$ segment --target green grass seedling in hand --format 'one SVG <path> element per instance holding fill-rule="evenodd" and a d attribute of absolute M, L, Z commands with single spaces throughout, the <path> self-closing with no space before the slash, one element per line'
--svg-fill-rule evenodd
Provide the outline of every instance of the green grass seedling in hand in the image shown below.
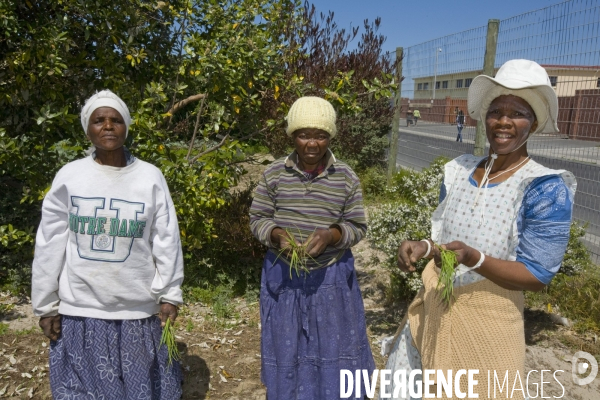
<path fill-rule="evenodd" d="M 296 275 L 300 277 L 300 270 L 309 273 L 310 271 L 307 266 L 309 260 L 315 260 L 307 251 L 307 242 L 302 243 L 298 243 L 295 239 L 292 231 L 286 228 L 285 230 L 286 234 L 285 240 L 288 246 L 284 248 L 282 248 L 278 255 L 278 258 L 287 252 L 288 254 L 290 269 L 290 279 L 292 279 L 293 273 L 295 270 Z M 302 240 L 302 236 L 298 228 L 298 235 Z"/>
<path fill-rule="evenodd" d="M 456 254 L 454 251 L 444 249 L 440 246 L 436 244 L 437 248 L 439 249 L 442 263 L 438 283 L 436 289 L 441 292 L 442 300 L 450 307 L 453 299 L 453 283 L 455 275 L 455 268 L 458 264 Z"/>
<path fill-rule="evenodd" d="M 173 360 L 180 361 L 180 355 L 175 339 L 175 333 L 173 324 L 170 318 L 168 318 L 163 329 L 161 339 L 159 346 L 166 345 L 168 353 L 168 365 L 171 365 Z"/>

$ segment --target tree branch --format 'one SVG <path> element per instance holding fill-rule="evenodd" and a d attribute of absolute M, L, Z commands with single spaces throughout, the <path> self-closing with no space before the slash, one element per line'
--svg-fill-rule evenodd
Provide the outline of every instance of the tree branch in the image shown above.
<path fill-rule="evenodd" d="M 172 115 L 180 109 L 184 107 L 188 104 L 192 102 L 197 101 L 201 99 L 204 99 L 208 96 L 205 94 L 198 94 L 190 96 L 189 97 L 176 103 L 168 112 L 168 113 Z"/>
<path fill-rule="evenodd" d="M 191 140 L 186 158 L 189 162 L 190 157 L 193 147 L 197 133 L 199 127 L 200 117 L 202 113 L 206 96 L 202 98 L 202 101 L 200 107 L 198 111 L 195 125 L 193 135 Z"/>
<path fill-rule="evenodd" d="M 221 141 L 220 143 L 200 153 L 190 160 L 189 161 L 190 164 L 194 162 L 199 158 L 204 155 L 216 150 L 224 145 L 226 140 L 228 139 L 230 135 L 228 133 Z M 238 141 L 242 141 L 250 138 L 259 133 L 261 133 L 265 131 L 271 127 L 266 127 L 262 129 L 242 137 L 237 139 Z"/>
<path fill-rule="evenodd" d="M 194 157 L 190 160 L 189 161 L 190 164 L 196 161 L 202 156 L 216 150 L 224 145 L 226 141 L 229 137 L 229 133 L 223 137 L 223 138 L 220 143 L 200 153 Z"/>

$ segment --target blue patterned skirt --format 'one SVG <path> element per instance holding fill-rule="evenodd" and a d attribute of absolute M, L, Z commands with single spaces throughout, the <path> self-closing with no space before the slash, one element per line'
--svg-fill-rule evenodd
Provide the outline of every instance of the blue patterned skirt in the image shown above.
<path fill-rule="evenodd" d="M 62 332 L 59 340 L 50 342 L 50 383 L 53 396 L 56 400 L 76 398 L 90 400 L 134 399 L 155 400 L 172 400 L 181 398 L 182 371 L 179 364 L 174 360 L 172 365 L 167 365 L 167 350 L 165 346 L 159 346 L 162 331 L 159 318 L 155 316 L 137 320 L 107 320 L 62 315 Z"/>
<path fill-rule="evenodd" d="M 260 297 L 261 309 L 261 378 L 267 389 L 267 398 L 271 400 L 316 399 L 323 400 L 340 398 L 340 369 L 352 370 L 363 369 L 372 372 L 375 366 L 367 336 L 363 303 L 354 268 L 354 261 L 351 251 L 347 250 L 338 262 L 328 267 L 297 276 L 290 279 L 289 266 L 277 259 L 277 255 L 270 251 L 266 255 L 263 266 Z"/>

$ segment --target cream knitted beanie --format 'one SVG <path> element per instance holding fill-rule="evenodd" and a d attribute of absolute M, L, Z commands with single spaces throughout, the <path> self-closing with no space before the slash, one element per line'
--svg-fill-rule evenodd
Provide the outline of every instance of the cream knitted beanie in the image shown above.
<path fill-rule="evenodd" d="M 291 137 L 293 132 L 299 129 L 306 128 L 313 128 L 320 129 L 329 133 L 331 139 L 337 134 L 336 123 L 336 113 L 333 107 L 328 101 L 318 97 L 310 96 L 306 96 L 298 99 L 293 103 L 286 118 L 288 125 L 286 131 L 287 135 Z"/>

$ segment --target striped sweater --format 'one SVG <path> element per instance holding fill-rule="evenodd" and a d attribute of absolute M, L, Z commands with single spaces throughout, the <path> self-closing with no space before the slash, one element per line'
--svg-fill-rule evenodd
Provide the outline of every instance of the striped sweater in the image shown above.
<path fill-rule="evenodd" d="M 302 242 L 318 228 L 340 227 L 342 234 L 340 241 L 333 246 L 328 246 L 322 254 L 308 264 L 309 268 L 323 267 L 334 263 L 343 255 L 344 251 L 358 243 L 366 233 L 367 226 L 362 201 L 362 193 L 358 177 L 347 164 L 340 161 L 328 150 L 326 169 L 311 181 L 298 167 L 296 151 L 284 158 L 278 159 L 266 169 L 256 190 L 250 212 L 250 226 L 253 234 L 261 242 L 273 250 L 277 247 L 271 242 L 270 235 L 275 226 L 292 232 L 297 240 Z"/>

